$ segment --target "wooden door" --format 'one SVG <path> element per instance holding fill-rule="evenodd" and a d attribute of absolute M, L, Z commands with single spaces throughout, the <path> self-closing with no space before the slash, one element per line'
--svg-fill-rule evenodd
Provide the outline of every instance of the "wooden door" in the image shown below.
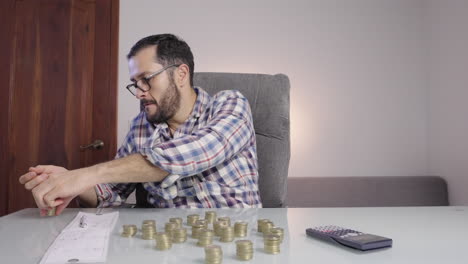
<path fill-rule="evenodd" d="M 0 49 L 10 51 L 0 53 L 9 64 L 3 65 L 1 74 L 2 98 L 0 102 L 1 122 L 0 126 L 2 150 L 0 162 L 2 184 L 1 195 L 0 215 L 35 206 L 31 193 L 18 183 L 18 177 L 26 172 L 30 166 L 38 164 L 52 164 L 74 169 L 112 159 L 116 149 L 116 110 L 118 6 L 118 0 L 8 0 L 2 3 L 2 10 L 11 10 L 5 14 L 9 19 L 5 27 L 7 39 Z M 97 139 L 104 141 L 103 149 L 81 151 L 79 146 L 88 144 Z"/>

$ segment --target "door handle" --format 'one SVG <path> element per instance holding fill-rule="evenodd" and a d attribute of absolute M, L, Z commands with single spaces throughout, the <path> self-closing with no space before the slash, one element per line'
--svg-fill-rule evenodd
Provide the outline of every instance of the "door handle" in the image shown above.
<path fill-rule="evenodd" d="M 82 146 L 80 146 L 80 149 L 83 150 L 91 148 L 96 149 L 94 150 L 100 149 L 104 146 L 104 142 L 101 140 L 98 139 L 96 140 L 90 144 Z"/>

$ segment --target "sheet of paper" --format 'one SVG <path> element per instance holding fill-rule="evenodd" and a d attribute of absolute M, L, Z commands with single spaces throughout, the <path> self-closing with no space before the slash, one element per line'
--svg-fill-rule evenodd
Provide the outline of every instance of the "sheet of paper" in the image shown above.
<path fill-rule="evenodd" d="M 79 212 L 75 218 L 63 229 L 49 248 L 41 260 L 40 264 L 71 263 L 94 263 L 105 262 L 107 258 L 107 254 L 110 235 L 118 219 L 118 212 L 107 213 L 100 215 L 89 213 Z"/>

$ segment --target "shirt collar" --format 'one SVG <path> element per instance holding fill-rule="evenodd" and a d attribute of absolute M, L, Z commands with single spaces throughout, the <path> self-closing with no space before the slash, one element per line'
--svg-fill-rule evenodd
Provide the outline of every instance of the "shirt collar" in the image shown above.
<path fill-rule="evenodd" d="M 199 118 L 200 116 L 207 107 L 210 101 L 211 97 L 208 93 L 201 88 L 194 85 L 194 89 L 197 95 L 197 98 L 194 105 L 192 112 L 190 116 L 192 118 Z"/>

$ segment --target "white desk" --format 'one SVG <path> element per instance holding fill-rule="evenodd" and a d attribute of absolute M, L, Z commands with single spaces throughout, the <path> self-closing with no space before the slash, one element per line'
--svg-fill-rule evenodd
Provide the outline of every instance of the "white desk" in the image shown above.
<path fill-rule="evenodd" d="M 215 240 L 223 249 L 223 263 L 370 263 L 374 264 L 391 263 L 468 263 L 468 207 L 394 207 L 392 208 L 292 208 L 270 209 L 224 209 L 216 210 L 218 216 L 230 216 L 232 221 L 245 220 L 249 222 L 249 231 L 248 238 L 254 242 L 254 258 L 250 261 L 245 262 L 235 259 L 235 243 L 222 243 Z M 204 263 L 204 249 L 195 245 L 196 240 L 189 237 L 187 242 L 173 245 L 172 249 L 165 251 L 159 251 L 154 248 L 155 242 L 143 240 L 139 238 L 125 238 L 119 236 L 123 224 L 135 224 L 139 226 L 144 219 L 156 219 L 157 229 L 161 230 L 170 217 L 183 217 L 185 222 L 188 214 L 198 213 L 203 219 L 205 210 L 163 209 L 120 209 L 120 216 L 111 238 L 107 263 Z M 76 214 L 79 209 L 68 209 L 59 217 L 39 217 L 38 209 L 26 209 L 0 218 L 0 263 L 37 263 L 57 235 Z M 393 248 L 367 252 L 360 252 L 309 238 L 305 234 L 305 228 L 330 224 L 337 225 L 392 238 L 394 242 Z M 285 228 L 285 239 L 281 246 L 281 253 L 277 255 L 270 255 L 263 252 L 263 239 L 256 231 L 256 219 L 266 218 L 272 220 L 276 226 Z M 80 209 L 87 212 L 93 212 L 97 209 Z"/>

